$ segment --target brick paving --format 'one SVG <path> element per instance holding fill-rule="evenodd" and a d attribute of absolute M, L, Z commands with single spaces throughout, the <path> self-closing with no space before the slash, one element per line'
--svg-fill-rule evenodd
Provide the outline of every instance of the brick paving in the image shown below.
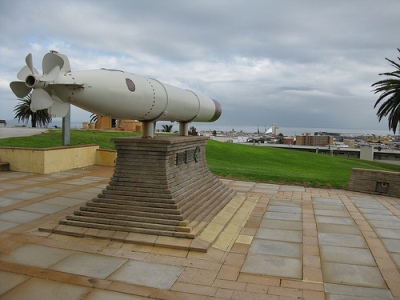
<path fill-rule="evenodd" d="M 55 224 L 101 192 L 107 184 L 114 168 L 95 166 L 45 175 L 13 172 L 0 172 L 0 299 L 380 299 L 400 299 L 400 199 L 334 189 L 320 189 L 295 186 L 226 180 L 221 180 L 239 193 L 214 219 L 201 234 L 201 240 L 211 244 L 206 253 L 192 250 L 177 240 L 144 235 L 134 236 L 119 231 L 78 228 L 75 236 L 39 230 L 39 228 L 53 228 Z"/>

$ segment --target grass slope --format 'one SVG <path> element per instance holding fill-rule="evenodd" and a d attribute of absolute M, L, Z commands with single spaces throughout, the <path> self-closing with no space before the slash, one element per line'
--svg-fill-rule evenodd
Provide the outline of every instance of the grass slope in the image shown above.
<path fill-rule="evenodd" d="M 234 178 L 264 182 L 269 182 L 290 183 L 320 187 L 330 187 L 343 188 L 346 184 L 351 174 L 352 168 L 364 168 L 385 170 L 392 171 L 400 171 L 400 166 L 383 163 L 346 158 L 306 152 L 268 147 L 262 147 L 246 145 L 222 143 L 210 140 L 207 147 L 207 162 L 210 169 L 215 175 Z"/>
<path fill-rule="evenodd" d="M 223 143 L 209 140 L 207 146 L 207 163 L 210 169 L 215 175 L 246 180 L 262 182 L 270 182 L 289 183 L 319 187 L 329 187 L 344 188 L 350 176 L 352 168 L 363 168 L 376 169 L 400 172 L 400 166 L 396 165 L 338 157 L 331 157 L 327 155 L 268 147 Z M 71 145 L 99 144 L 100 148 L 114 150 L 114 144 L 111 139 L 118 137 L 127 137 L 141 135 L 130 132 L 116 132 L 81 130 L 71 130 Z M 0 146 L 37 148 L 56 147 L 62 145 L 62 130 L 50 130 L 47 132 L 33 136 L 0 139 Z"/>
<path fill-rule="evenodd" d="M 137 136 L 141 135 L 140 133 L 126 132 L 112 132 L 93 130 L 71 130 L 70 141 L 70 145 L 75 146 L 79 145 L 96 144 L 102 149 L 115 150 L 114 144 L 111 139 L 113 138 L 122 137 Z M 54 130 L 50 130 L 41 134 L 27 137 L 17 137 L 0 139 L 0 146 L 35 148 L 42 148 L 57 147 L 62 145 L 62 129 L 56 129 Z"/>

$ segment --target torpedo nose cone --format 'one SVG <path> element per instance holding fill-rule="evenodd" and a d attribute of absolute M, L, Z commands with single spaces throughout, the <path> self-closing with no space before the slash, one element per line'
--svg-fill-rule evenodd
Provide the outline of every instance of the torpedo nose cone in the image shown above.
<path fill-rule="evenodd" d="M 215 111 L 213 116 L 209 121 L 209 122 L 213 122 L 217 120 L 221 116 L 222 112 L 222 108 L 219 102 L 213 99 L 212 99 L 215 105 Z"/>

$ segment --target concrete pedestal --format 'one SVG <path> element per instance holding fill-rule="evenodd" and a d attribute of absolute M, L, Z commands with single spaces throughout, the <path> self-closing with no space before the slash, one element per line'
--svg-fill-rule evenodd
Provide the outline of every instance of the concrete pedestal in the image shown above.
<path fill-rule="evenodd" d="M 206 137 L 159 137 L 148 139 L 138 137 L 114 139 L 117 151 L 117 158 L 114 174 L 105 190 L 72 215 L 67 217 L 59 224 L 83 227 L 178 237 L 195 238 L 208 223 L 236 194 L 219 180 L 211 174 L 206 163 Z"/>

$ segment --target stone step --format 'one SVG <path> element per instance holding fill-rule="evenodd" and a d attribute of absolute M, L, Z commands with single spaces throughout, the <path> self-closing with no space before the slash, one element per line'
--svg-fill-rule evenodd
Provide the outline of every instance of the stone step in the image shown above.
<path fill-rule="evenodd" d="M 156 235 L 176 237 L 185 238 L 189 238 L 194 239 L 195 237 L 194 235 L 188 232 L 168 231 L 160 230 L 156 229 L 140 228 L 129 227 L 117 225 L 106 224 L 96 223 L 92 223 L 88 221 L 84 221 L 70 220 L 64 219 L 59 222 L 60 225 L 66 225 L 87 228 L 92 228 L 104 230 L 109 230 L 129 232 L 136 233 Z"/>
<path fill-rule="evenodd" d="M 146 198 L 140 197 L 126 196 L 111 194 L 104 194 L 102 195 L 97 195 L 99 196 L 91 201 L 96 202 L 97 202 L 105 200 L 117 203 L 121 203 L 125 202 L 125 204 L 137 207 L 143 207 L 141 206 L 150 207 L 168 209 L 176 209 L 179 207 L 175 204 L 171 203 L 159 202 L 159 199 L 155 198 Z"/>
<path fill-rule="evenodd" d="M 111 186 L 107 186 L 107 187 L 104 191 L 103 189 L 103 194 L 111 194 L 129 196 L 153 198 L 163 200 L 167 203 L 172 203 L 176 202 L 174 200 L 170 201 L 167 201 L 172 199 L 172 197 L 168 190 L 155 192 L 151 189 L 149 189 L 145 191 L 136 191 L 133 189 L 128 188 L 130 187 L 124 187 L 122 186 L 117 188 Z"/>
<path fill-rule="evenodd" d="M 106 207 L 108 207 L 108 205 L 117 205 L 128 210 L 133 210 L 137 211 L 155 213 L 176 214 L 180 214 L 180 211 L 175 208 L 172 209 L 168 208 L 154 206 L 150 206 L 148 203 L 137 205 L 136 206 L 137 202 L 133 201 L 120 200 L 114 199 L 94 198 L 93 200 L 86 203 L 87 206 Z"/>
<path fill-rule="evenodd" d="M 218 188 L 218 185 L 214 183 L 215 184 L 211 184 L 211 183 L 204 186 L 202 186 L 198 188 L 183 192 L 177 195 L 175 198 L 177 201 L 177 205 L 179 210 L 184 214 L 186 210 L 194 209 L 194 207 L 201 207 L 202 204 L 204 200 L 203 199 L 208 197 L 208 195 L 212 195 L 215 191 L 212 189 L 217 188 Z"/>
<path fill-rule="evenodd" d="M 218 238 L 231 221 L 238 213 L 241 209 L 244 203 L 245 203 L 246 197 L 242 196 L 238 196 L 236 192 L 227 197 L 232 199 L 226 203 L 222 203 L 215 209 L 216 213 L 211 218 L 208 216 L 200 222 L 196 221 L 189 223 L 189 226 L 192 227 L 192 234 L 196 236 L 200 236 L 204 229 L 207 231 L 207 226 L 211 223 L 215 222 L 221 226 L 217 232 L 212 229 L 206 234 L 207 238 L 204 240 L 210 243 L 214 243 Z M 236 203 L 224 212 L 225 205 L 229 204 L 230 201 L 234 201 Z M 224 211 L 220 216 L 219 213 L 223 211 Z M 206 237 L 202 237 L 203 240 Z"/>
<path fill-rule="evenodd" d="M 127 209 L 127 206 L 123 205 L 119 205 L 103 203 L 102 204 L 94 203 L 94 205 L 88 205 L 80 208 L 81 210 L 92 211 L 90 212 L 108 213 L 108 212 L 116 214 L 126 214 L 132 216 L 147 218 L 162 219 L 167 219 L 172 220 L 183 221 L 183 218 L 178 211 L 175 215 L 169 212 L 165 213 L 165 211 L 157 213 L 158 212 L 151 212 L 135 210 L 131 209 Z"/>
<path fill-rule="evenodd" d="M 130 212 L 125 212 L 113 210 L 105 209 L 99 209 L 86 207 L 80 209 L 80 211 L 74 211 L 74 215 L 82 216 L 91 217 L 102 219 L 114 219 L 133 222 L 146 223 L 151 223 L 163 225 L 174 226 L 186 226 L 188 222 L 166 218 L 135 216 L 131 215 Z"/>
<path fill-rule="evenodd" d="M 161 224 L 149 223 L 136 222 L 118 219 L 112 219 L 100 218 L 95 214 L 87 216 L 71 215 L 66 217 L 67 220 L 92 223 L 107 225 L 111 225 L 120 226 L 128 228 L 144 228 L 148 229 L 165 231 L 178 232 L 190 232 L 191 228 L 183 226 L 174 226 Z M 121 228 L 120 230 L 124 231 Z"/>
<path fill-rule="evenodd" d="M 193 211 L 189 216 L 184 217 L 192 222 L 196 222 L 198 223 L 206 221 L 212 219 L 220 210 L 222 208 L 237 194 L 235 192 L 229 189 L 225 189 L 215 194 L 215 196 L 210 199 L 203 205 L 202 209 L 198 209 Z"/>
<path fill-rule="evenodd" d="M 210 187 L 212 188 L 206 190 L 195 197 L 191 202 L 185 204 L 185 206 L 180 208 L 182 212 L 182 217 L 183 215 L 184 219 L 192 220 L 194 216 L 193 214 L 197 211 L 199 213 L 204 210 L 208 208 L 207 207 L 211 205 L 216 201 L 218 201 L 218 196 L 221 191 L 222 187 L 218 185 L 214 186 Z"/>

